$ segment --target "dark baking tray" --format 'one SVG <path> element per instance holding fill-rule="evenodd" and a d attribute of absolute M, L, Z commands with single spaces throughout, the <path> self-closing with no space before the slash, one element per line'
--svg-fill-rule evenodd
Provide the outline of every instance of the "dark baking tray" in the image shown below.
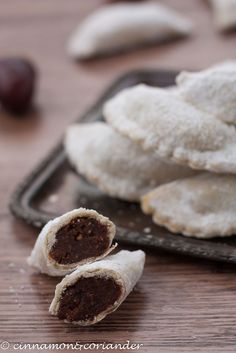
<path fill-rule="evenodd" d="M 84 178 L 77 175 L 69 165 L 61 141 L 55 148 L 18 187 L 12 196 L 10 203 L 10 208 L 13 214 L 23 219 L 28 223 L 39 228 L 52 218 L 74 208 L 81 207 L 93 208 L 112 219 L 117 224 L 117 232 L 116 239 L 121 242 L 132 244 L 137 247 L 161 248 L 166 250 L 214 260 L 236 263 L 236 237 L 222 239 L 218 238 L 211 240 L 200 240 L 170 233 L 166 229 L 153 224 L 151 217 L 143 214 L 140 209 L 139 204 L 127 202 L 109 197 L 87 182 Z M 114 82 L 91 109 L 78 120 L 82 122 L 89 122 L 103 119 L 102 114 L 102 107 L 104 102 L 123 88 L 142 82 L 154 86 L 167 87 L 173 85 L 177 72 L 169 71 L 156 71 L 138 70 L 127 73 Z"/>

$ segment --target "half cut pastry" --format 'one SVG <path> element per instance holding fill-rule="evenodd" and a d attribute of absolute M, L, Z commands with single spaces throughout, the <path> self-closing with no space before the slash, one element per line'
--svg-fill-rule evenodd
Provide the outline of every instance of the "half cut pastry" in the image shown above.
<path fill-rule="evenodd" d="M 125 89 L 107 102 L 104 107 L 104 115 L 107 121 L 118 131 L 141 145 L 143 149 L 153 151 L 160 157 L 165 158 L 180 164 L 187 165 L 195 169 L 204 169 L 217 172 L 236 173 L 236 131 L 234 126 L 230 126 L 216 119 L 211 115 L 196 108 L 179 97 L 163 89 L 150 87 L 145 85 L 138 85 L 131 88 Z"/>
<path fill-rule="evenodd" d="M 146 3 L 148 4 L 118 4 L 108 5 L 98 10 L 87 18 L 75 31 L 69 40 L 68 49 L 69 54 L 73 57 L 81 59 L 85 59 L 102 54 L 115 52 L 130 48 L 144 44 L 172 39 L 178 37 L 188 35 L 191 31 L 191 23 L 173 10 L 158 4 Z"/>
<path fill-rule="evenodd" d="M 227 123 L 236 124 L 236 61 L 226 61 L 226 62 L 216 65 L 208 69 L 198 72 L 182 72 L 177 76 L 178 94 L 188 102 L 192 104 L 199 109 L 202 110 Z"/>
<path fill-rule="evenodd" d="M 69 159 L 79 173 L 86 177 L 90 182 L 94 184 L 100 189 L 111 196 L 131 201 L 138 201 L 142 195 L 152 189 L 156 186 L 174 180 L 195 174 L 197 172 L 187 167 L 183 167 L 173 163 L 166 163 L 156 156 L 151 152 L 143 151 L 140 145 L 123 136 L 118 133 L 105 123 L 101 122 L 86 124 L 77 124 L 69 127 L 66 134 L 65 143 L 66 152 Z"/>
<path fill-rule="evenodd" d="M 44 227 L 38 237 L 28 261 L 30 265 L 36 268 L 43 273 L 54 276 L 62 276 L 74 270 L 79 265 L 97 260 L 104 257 L 113 250 L 116 245 L 112 246 L 112 242 L 115 235 L 115 225 L 107 218 L 95 212 L 97 211 L 80 208 L 71 211 L 57 218 L 48 222 Z"/>
<path fill-rule="evenodd" d="M 152 215 L 154 223 L 164 226 L 174 233 L 181 233 L 187 236 L 191 236 L 199 238 L 203 238 L 224 237 L 236 234 L 236 221 L 235 217 L 236 211 L 236 177 L 229 175 L 218 175 L 207 173 L 197 176 L 180 180 L 166 184 L 155 189 L 143 197 L 141 202 L 142 210 L 146 213 Z"/>
<path fill-rule="evenodd" d="M 49 312 L 66 322 L 71 322 L 75 324 L 84 326 L 94 324 L 100 321 L 108 314 L 116 310 L 132 290 L 135 285 L 142 275 L 145 259 L 145 253 L 140 250 L 131 252 L 129 251 L 122 251 L 103 260 L 82 266 L 77 269 L 72 273 L 68 275 L 56 286 L 55 295 L 50 307 Z"/>

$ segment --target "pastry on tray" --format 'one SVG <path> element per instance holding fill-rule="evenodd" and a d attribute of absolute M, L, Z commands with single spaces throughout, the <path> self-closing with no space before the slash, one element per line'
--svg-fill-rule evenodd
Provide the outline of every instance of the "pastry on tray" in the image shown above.
<path fill-rule="evenodd" d="M 72 125 L 67 129 L 65 140 L 65 147 L 69 160 L 76 170 L 108 195 L 131 201 L 139 201 L 141 196 L 158 185 L 174 180 L 196 174 L 198 172 L 186 167 L 184 167 L 171 162 L 166 162 L 152 153 L 142 149 L 140 145 L 116 132 L 112 127 L 103 122 L 97 122 L 93 123 Z"/>
<path fill-rule="evenodd" d="M 125 89 L 107 102 L 104 107 L 104 115 L 107 121 L 115 129 L 132 140 L 140 144 L 144 150 L 152 151 L 165 160 L 169 160 L 196 169 L 200 169 L 223 173 L 236 173 L 236 132 L 234 126 L 230 126 L 223 122 L 217 119 L 213 115 L 196 108 L 176 95 L 166 90 L 158 88 L 154 88 L 146 85 L 141 84 L 139 85 Z"/>
<path fill-rule="evenodd" d="M 233 175 L 219 175 L 211 173 L 204 173 L 200 175 L 172 182 L 158 187 L 142 197 L 141 205 L 144 212 L 152 215 L 154 223 L 164 226 L 174 233 L 181 233 L 187 236 L 194 236 L 198 238 L 207 238 L 231 236 L 236 233 L 236 224 L 235 220 L 236 208 L 236 177 Z"/>
<path fill-rule="evenodd" d="M 159 4 L 148 3 L 138 4 L 118 4 L 108 5 L 101 8 L 87 17 L 78 27 L 74 32 L 71 37 L 68 44 L 68 51 L 71 56 L 80 59 L 86 59 L 103 54 L 107 54 L 121 51 L 125 49 L 130 49 L 137 46 L 160 42 L 185 36 L 190 34 L 192 29 L 192 25 L 190 21 L 174 10 Z"/>
<path fill-rule="evenodd" d="M 222 121 L 228 123 L 236 124 L 236 61 L 226 61 L 226 62 L 213 66 L 208 69 L 197 72 L 190 72 L 182 71 L 177 77 L 177 92 L 183 99 L 192 104 L 197 108 L 210 114 Z"/>

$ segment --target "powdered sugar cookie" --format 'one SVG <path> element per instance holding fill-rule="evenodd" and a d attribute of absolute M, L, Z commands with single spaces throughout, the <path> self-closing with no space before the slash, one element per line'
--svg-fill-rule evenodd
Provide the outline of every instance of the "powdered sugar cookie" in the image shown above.
<path fill-rule="evenodd" d="M 100 9 L 88 16 L 79 26 L 72 35 L 68 44 L 68 52 L 73 57 L 81 59 L 86 59 L 101 54 L 114 52 L 144 44 L 172 39 L 178 37 L 188 35 L 191 31 L 192 26 L 189 20 L 186 19 L 177 12 L 159 4 L 144 3 L 142 4 L 133 4 L 118 4 L 108 5 Z"/>
<path fill-rule="evenodd" d="M 208 69 L 198 72 L 182 72 L 177 76 L 178 93 L 181 97 L 199 109 L 200 109 L 227 123 L 236 124 L 236 61 L 226 61 L 226 62 L 216 65 Z"/>
<path fill-rule="evenodd" d="M 140 146 L 131 140 L 119 134 L 108 125 L 102 122 L 95 122 L 97 123 L 71 125 L 67 131 L 65 141 L 65 148 L 70 161 L 75 166 L 76 170 L 103 191 L 112 196 L 127 200 L 138 201 L 142 195 L 158 185 L 180 178 L 196 174 L 195 170 L 172 163 L 167 163 L 150 152 L 142 150 Z"/>
<path fill-rule="evenodd" d="M 153 220 L 156 224 L 164 226 L 174 233 L 181 233 L 187 236 L 193 236 L 199 238 L 207 238 L 231 236 L 236 233 L 236 222 L 235 218 L 236 208 L 236 201 L 235 197 L 236 189 L 236 178 L 231 175 L 219 175 L 207 173 L 200 175 L 172 182 L 161 186 L 150 192 L 142 198 L 141 204 L 144 212 L 152 215 Z"/>
<path fill-rule="evenodd" d="M 137 142 L 146 150 L 152 151 L 162 158 L 197 169 L 204 169 L 220 173 L 236 173 L 236 131 L 234 126 L 230 126 L 218 120 L 211 115 L 196 108 L 179 97 L 163 89 L 150 87 L 145 85 L 138 85 L 131 88 L 125 89 L 107 102 L 104 107 L 104 115 L 107 121 L 118 131 L 122 134 Z"/>

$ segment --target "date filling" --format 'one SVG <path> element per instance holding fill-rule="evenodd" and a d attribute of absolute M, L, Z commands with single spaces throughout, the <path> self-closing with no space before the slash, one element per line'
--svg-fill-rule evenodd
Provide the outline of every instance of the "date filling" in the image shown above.
<path fill-rule="evenodd" d="M 49 253 L 50 257 L 60 264 L 70 264 L 75 263 L 87 258 L 94 257 L 102 255 L 104 251 L 108 249 L 109 245 L 108 229 L 107 226 L 101 223 L 97 220 L 93 218 L 85 217 L 77 217 L 64 226 L 59 229 L 55 236 L 55 242 L 52 247 Z"/>
<path fill-rule="evenodd" d="M 75 321 L 81 321 L 92 320 L 100 313 L 107 309 L 115 303 L 120 297 L 122 292 L 120 284 L 117 284 L 113 278 L 105 277 L 95 276 L 93 277 L 87 277 L 89 278 L 82 277 L 73 285 L 68 287 L 63 291 L 60 299 L 60 303 L 58 313 L 58 317 L 63 320 L 66 320 L 70 322 Z"/>

